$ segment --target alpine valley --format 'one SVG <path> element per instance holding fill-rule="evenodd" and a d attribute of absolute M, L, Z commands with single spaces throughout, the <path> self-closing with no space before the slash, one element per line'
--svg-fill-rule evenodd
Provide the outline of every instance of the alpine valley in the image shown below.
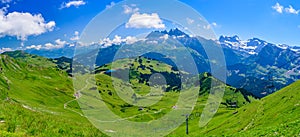
<path fill-rule="evenodd" d="M 95 97 L 80 98 L 79 91 L 73 84 L 77 84 L 82 87 L 81 91 L 85 96 L 93 92 L 101 95 L 101 99 L 113 113 L 124 119 L 135 122 L 150 122 L 160 118 L 172 111 L 180 94 L 181 87 L 188 87 L 183 80 L 198 86 L 195 82 L 200 84 L 197 100 L 189 117 L 189 134 L 185 135 L 186 126 L 184 122 L 167 136 L 250 136 L 300 136 L 300 80 L 300 48 L 286 45 L 278 45 L 256 38 L 243 41 L 237 36 L 230 37 L 222 36 L 217 40 L 211 40 L 196 36 L 191 36 L 176 28 L 166 31 L 153 31 L 144 38 L 130 43 L 126 42 L 84 45 L 77 43 L 68 44 L 60 49 L 47 50 L 43 49 L 33 49 L 22 51 L 3 52 L 0 56 L 0 136 L 105 136 L 109 135 L 122 136 L 112 128 L 103 132 L 94 127 L 83 112 L 86 108 L 92 108 L 98 104 L 79 104 L 80 101 L 91 102 Z M 218 83 L 225 91 L 215 115 L 205 126 L 199 127 L 200 114 L 204 111 L 212 88 L 211 83 Z M 152 99 L 161 97 L 163 99 L 151 106 L 136 106 L 122 100 L 113 85 L 127 85 L 122 87 L 124 94 L 130 94 L 128 87 L 133 87 L 135 94 L 130 97 L 137 102 L 146 98 Z M 185 60 L 188 56 L 182 53 L 183 49 L 187 49 L 196 65 L 197 72 L 183 67 Z M 222 64 L 219 56 L 209 56 L 208 53 L 219 49 L 223 50 L 225 64 Z M 225 69 L 226 77 L 225 81 L 220 75 L 215 75 L 211 69 L 212 64 L 218 69 Z M 71 82 L 77 79 L 89 77 L 93 75 L 94 80 L 87 79 L 81 83 Z M 127 78 L 117 75 L 124 72 L 129 72 L 129 84 L 125 82 Z M 148 94 L 150 89 L 161 90 L 163 94 Z M 124 55 L 137 55 L 145 51 L 151 51 L 134 58 L 130 58 Z M 159 79 L 164 75 L 165 81 L 157 80 L 155 84 L 151 79 Z M 81 51 L 74 56 L 75 46 L 77 51 Z M 160 74 L 153 78 L 151 74 Z M 122 47 L 127 47 L 124 54 Z M 199 81 L 192 81 L 197 77 Z M 113 69 L 115 65 L 119 69 Z M 186 90 L 193 90 L 193 87 Z"/>
<path fill-rule="evenodd" d="M 161 44 L 161 46 L 164 46 L 164 50 L 168 50 L 172 51 L 177 48 L 183 46 L 188 49 L 191 53 L 200 73 L 207 72 L 211 72 L 210 67 L 210 62 L 214 65 L 219 66 L 218 62 L 214 62 L 214 60 L 221 60 L 216 57 L 208 58 L 206 49 L 213 51 L 218 49 L 216 48 L 221 48 L 224 54 L 226 64 L 221 65 L 226 65 L 227 77 L 226 83 L 235 87 L 245 89 L 253 94 L 256 98 L 261 98 L 274 92 L 294 82 L 300 78 L 300 48 L 296 46 L 290 46 L 282 44 L 273 44 L 258 38 L 254 38 L 244 41 L 237 36 L 222 36 L 217 40 L 209 40 L 198 36 L 192 37 L 177 28 L 167 31 L 156 31 L 152 32 L 144 39 L 129 44 L 125 42 L 117 43 L 112 43 L 108 46 L 93 43 L 92 45 L 86 46 L 77 46 L 77 50 L 82 52 L 75 57 L 83 64 L 91 64 L 95 63 L 98 66 L 113 62 L 115 55 L 122 46 L 131 46 L 136 48 L 127 49 L 127 54 L 137 54 L 135 49 L 143 46 L 147 49 L 152 48 L 151 43 Z M 74 55 L 75 46 L 65 45 L 66 46 L 60 49 L 46 50 L 36 50 L 34 49 L 26 50 L 26 52 L 52 58 L 57 58 L 63 56 L 72 58 Z M 170 65 L 177 66 L 165 55 L 150 52 L 144 55 L 143 56 L 161 61 Z M 75 43 L 75 45 L 80 45 L 79 43 Z M 95 60 L 91 60 L 91 58 L 95 58 Z M 97 48 L 101 49 L 98 52 Z"/>

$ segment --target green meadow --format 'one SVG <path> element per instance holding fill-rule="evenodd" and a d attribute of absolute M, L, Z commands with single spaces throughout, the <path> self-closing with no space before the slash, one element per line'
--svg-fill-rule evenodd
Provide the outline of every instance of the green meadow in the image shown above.
<path fill-rule="evenodd" d="M 219 81 L 209 74 L 205 73 L 194 76 L 200 79 L 200 89 L 195 85 L 178 85 L 179 78 L 178 74 L 188 74 L 161 62 L 144 58 L 130 59 L 119 60 L 113 63 L 102 66 L 95 69 L 95 75 L 88 74 L 76 74 L 72 77 L 66 72 L 66 68 L 62 69 L 56 61 L 18 51 L 15 52 L 10 52 L 0 55 L 0 65 L 1 69 L 0 78 L 0 136 L 74 136 L 102 136 L 113 135 L 122 136 L 122 134 L 112 133 L 112 130 L 122 128 L 122 124 L 118 127 L 112 127 L 106 131 L 100 131 L 94 125 L 100 124 L 105 124 L 104 120 L 108 119 L 119 119 L 120 121 L 143 122 L 150 122 L 161 118 L 173 111 L 174 106 L 178 107 L 178 113 L 184 113 L 189 112 L 189 135 L 185 133 L 186 128 L 184 123 L 181 124 L 167 136 L 250 136 L 300 136 L 300 81 L 294 83 L 273 94 L 261 99 L 256 99 L 244 90 L 234 88 Z M 200 119 L 209 98 L 211 89 L 216 87 L 211 87 L 212 82 L 219 83 L 219 87 L 224 87 L 225 92 L 220 104 L 219 108 L 213 118 L 205 125 L 199 126 Z M 117 75 L 118 73 L 122 74 L 124 72 L 129 72 L 130 76 L 126 79 Z M 114 115 L 103 115 L 99 116 L 99 110 L 105 110 Z M 166 77 L 165 81 L 161 79 L 161 75 L 157 75 L 157 77 L 150 77 L 153 73 L 158 74 L 162 74 Z M 193 97 L 195 100 L 195 106 L 191 109 L 188 104 L 192 104 Z M 100 122 L 95 119 L 90 121 L 86 118 L 100 118 Z M 211 100 L 218 100 L 217 96 L 212 96 Z M 126 129 L 126 132 L 138 130 L 136 129 Z M 156 79 L 159 83 L 154 83 L 150 79 Z M 73 94 L 80 93 L 77 99 Z M 181 104 L 177 101 L 182 98 Z M 179 118 L 184 120 L 184 115 Z M 184 87 L 181 92 L 180 86 Z M 167 127 L 173 125 L 164 125 Z M 191 110 L 191 112 L 185 110 Z"/>

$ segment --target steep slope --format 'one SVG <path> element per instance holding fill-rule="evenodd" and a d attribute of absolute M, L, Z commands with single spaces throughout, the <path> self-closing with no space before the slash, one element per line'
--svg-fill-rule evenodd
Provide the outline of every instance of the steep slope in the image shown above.
<path fill-rule="evenodd" d="M 300 80 L 294 83 L 273 94 L 266 97 L 261 100 L 260 105 L 260 112 L 257 113 L 257 118 L 253 122 L 254 124 L 248 128 L 250 130 L 245 133 L 250 133 L 254 135 L 266 135 L 273 134 L 279 136 L 283 135 L 284 136 L 299 136 L 300 132 L 299 128 L 300 126 L 300 89 Z"/>
<path fill-rule="evenodd" d="M 190 136 L 250 136 L 248 137 L 257 136 L 299 136 L 300 132 L 299 128 L 300 126 L 300 106 L 299 108 L 300 100 L 300 80 L 279 91 L 260 100 L 253 100 L 253 102 L 237 109 L 225 110 L 222 108 L 219 109 L 215 117 L 204 127 L 199 128 L 197 124 L 199 118 L 194 120 L 195 117 L 191 118 L 190 121 L 191 125 Z M 170 136 L 183 136 L 185 127 L 184 125 L 172 133 Z M 196 125 L 192 125 L 193 122 Z"/>
<path fill-rule="evenodd" d="M 20 51 L 10 52 L 0 55 L 0 132 L 0 136 L 70 136 L 70 134 L 77 136 L 101 136 L 102 134 L 88 122 L 86 118 L 81 116 L 81 112 L 73 94 L 74 93 L 71 80 L 66 72 L 57 68 L 56 65 L 49 60 L 38 56 L 28 54 Z"/>

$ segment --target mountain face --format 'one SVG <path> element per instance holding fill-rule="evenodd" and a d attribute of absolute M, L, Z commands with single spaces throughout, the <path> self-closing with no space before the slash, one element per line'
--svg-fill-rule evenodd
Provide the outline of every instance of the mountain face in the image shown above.
<path fill-rule="evenodd" d="M 300 68 L 298 64 L 300 64 L 300 47 L 294 47 L 286 45 L 278 45 L 267 42 L 258 38 L 254 38 L 247 40 L 242 40 L 236 35 L 231 37 L 227 36 L 220 36 L 219 40 L 210 40 L 200 37 L 193 37 L 176 28 L 168 31 L 154 31 L 148 34 L 144 39 L 131 44 L 123 43 L 119 45 L 112 44 L 111 46 L 103 47 L 98 50 L 92 50 L 102 46 L 95 44 L 90 46 L 90 49 L 82 48 L 81 53 L 75 57 L 76 61 L 82 64 L 92 66 L 92 64 L 96 64 L 96 66 L 101 66 L 113 62 L 116 54 L 123 46 L 132 47 L 127 49 L 126 50 L 124 56 L 130 56 L 143 51 L 152 51 L 141 56 L 162 61 L 170 65 L 175 66 L 176 62 L 184 62 L 182 59 L 186 58 L 183 53 L 177 52 L 179 47 L 185 47 L 190 51 L 193 58 L 200 73 L 207 72 L 211 72 L 210 67 L 211 63 L 221 68 L 225 66 L 219 66 L 218 62 L 213 62 L 216 60 L 220 60 L 218 56 L 214 56 L 209 59 L 206 53 L 204 46 L 206 46 L 206 50 L 215 51 L 220 45 L 223 50 L 227 68 L 227 83 L 238 88 L 244 88 L 258 97 L 263 97 L 297 80 L 300 76 L 299 72 Z M 47 54 L 43 51 L 31 51 L 31 53 L 48 56 L 49 52 Z M 53 52 L 58 54 L 67 52 L 72 53 L 70 48 L 62 51 L 58 50 Z M 153 50 L 165 53 L 170 52 L 175 54 L 165 55 L 156 52 L 152 52 Z M 164 46 L 163 50 L 158 48 L 158 46 Z M 154 49 L 153 45 L 159 45 Z M 96 58 L 96 62 L 92 59 L 92 58 Z M 55 57 L 59 56 L 55 54 Z"/>
<path fill-rule="evenodd" d="M 263 97 L 295 81 L 300 77 L 298 72 L 300 69 L 296 64 L 300 64 L 299 54 L 295 48 L 284 45 L 276 45 L 257 38 L 250 39 L 246 41 L 242 41 L 238 36 L 229 37 L 225 36 L 220 37 L 219 41 L 208 40 L 200 37 L 191 37 L 178 29 L 173 29 L 169 31 L 154 31 L 149 34 L 144 41 L 139 41 L 129 46 L 136 48 L 126 50 L 126 54 L 130 55 L 136 53 L 135 49 L 147 49 L 152 46 L 148 44 L 154 42 L 158 45 L 165 46 L 164 50 L 172 52 L 175 49 L 181 46 L 187 47 L 191 53 L 200 73 L 207 72 L 211 72 L 210 67 L 209 60 L 203 45 L 209 48 L 209 50 L 214 51 L 221 45 L 225 57 L 227 68 L 227 84 L 231 85 L 238 88 L 244 88 L 253 94 L 257 97 Z M 122 46 L 118 45 L 114 45 L 106 48 L 100 49 L 97 55 L 96 61 L 96 65 L 99 66 L 112 62 L 114 56 Z M 169 56 L 158 54 L 160 53 L 151 52 L 143 55 L 145 57 L 155 59 L 166 63 L 175 66 L 175 62 L 179 60 L 178 57 L 186 58 L 179 53 L 179 52 Z M 217 55 L 210 60 L 219 60 Z M 216 61 L 213 65 L 219 65 Z M 88 54 L 83 55 L 89 58 Z M 176 59 L 171 61 L 170 58 Z"/>
<path fill-rule="evenodd" d="M 224 47 L 228 47 L 236 52 L 241 53 L 239 54 L 244 54 L 245 56 L 250 55 L 258 54 L 264 46 L 268 44 L 266 41 L 261 40 L 257 38 L 249 39 L 248 41 L 244 41 L 240 40 L 240 38 L 236 35 L 232 37 L 226 36 L 221 36 L 219 39 L 220 44 Z"/>
<path fill-rule="evenodd" d="M 278 45 L 270 43 L 266 41 L 256 38 L 249 39 L 245 41 L 241 40 L 237 35 L 232 36 L 224 36 L 222 35 L 217 42 L 223 47 L 227 47 L 239 53 L 239 54 L 252 55 L 258 54 L 265 46 L 269 45 L 280 48 L 282 50 L 289 49 L 295 52 L 299 53 L 300 51 L 300 47 L 295 46 L 293 47 L 288 45 L 282 44 L 278 44 Z"/>
<path fill-rule="evenodd" d="M 221 36 L 219 40 L 222 47 L 230 49 L 237 54 L 241 55 L 243 58 L 239 63 L 232 65 L 227 65 L 228 71 L 228 83 L 234 86 L 244 88 L 251 92 L 257 96 L 262 97 L 272 93 L 275 91 L 280 89 L 285 86 L 290 84 L 295 81 L 299 79 L 299 65 L 300 55 L 296 47 L 291 47 L 287 45 L 277 45 L 255 38 L 244 41 L 240 40 L 237 36 L 229 37 Z"/>

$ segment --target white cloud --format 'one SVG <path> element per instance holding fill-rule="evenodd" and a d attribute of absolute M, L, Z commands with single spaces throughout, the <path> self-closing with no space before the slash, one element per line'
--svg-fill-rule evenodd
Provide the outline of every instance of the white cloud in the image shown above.
<path fill-rule="evenodd" d="M 9 51 L 13 51 L 12 50 L 11 48 L 1 48 L 0 50 L 0 54 L 1 53 Z"/>
<path fill-rule="evenodd" d="M 130 18 L 128 22 L 127 24 L 126 22 L 126 28 L 150 28 L 163 29 L 165 28 L 165 24 L 163 24 L 163 21 L 162 21 L 157 13 L 147 14 L 146 13 L 142 14 L 138 13 L 134 13 Z"/>
<path fill-rule="evenodd" d="M 113 40 L 108 39 L 110 38 L 105 38 L 104 40 L 100 41 L 101 46 L 103 43 L 105 47 L 110 46 L 114 44 L 119 45 L 123 42 L 125 42 L 125 40 L 120 37 L 121 36 L 116 35 Z"/>
<path fill-rule="evenodd" d="M 190 18 L 186 18 L 188 24 L 193 24 L 194 22 L 194 20 Z"/>
<path fill-rule="evenodd" d="M 169 35 L 167 34 L 164 35 L 159 38 L 162 39 L 167 40 L 169 37 Z"/>
<path fill-rule="evenodd" d="M 283 13 L 283 11 L 284 7 L 277 2 L 274 6 L 271 7 L 275 10 L 277 10 L 275 11 L 279 13 Z"/>
<path fill-rule="evenodd" d="M 65 41 L 60 40 L 62 39 L 57 39 L 56 41 L 55 39 L 55 44 L 50 43 L 46 43 L 43 48 L 45 49 L 49 49 L 47 50 L 52 49 L 56 49 L 63 48 L 65 44 L 66 46 L 67 42 Z"/>
<path fill-rule="evenodd" d="M 123 41 L 123 40 L 120 36 L 116 35 L 115 37 L 111 42 L 118 45 L 122 43 Z"/>
<path fill-rule="evenodd" d="M 294 9 L 290 4 L 289 7 L 283 8 L 285 7 L 281 5 L 277 2 L 274 6 L 271 7 L 275 10 L 277 11 L 275 12 L 281 13 L 281 14 L 285 12 L 287 13 L 294 14 L 298 15 L 300 11 L 300 10 L 298 10 Z"/>
<path fill-rule="evenodd" d="M 296 10 L 290 5 L 289 4 L 289 8 L 285 8 L 285 11 L 288 13 L 294 14 L 298 14 L 300 10 Z"/>
<path fill-rule="evenodd" d="M 138 41 L 139 41 L 136 37 L 128 36 L 126 38 L 126 44 L 132 44 Z"/>
<path fill-rule="evenodd" d="M 139 11 L 139 7 L 138 9 L 135 4 L 131 4 L 130 6 L 126 5 L 123 5 L 124 10 L 123 13 L 128 14 L 137 13 Z"/>
<path fill-rule="evenodd" d="M 1 4 L 2 2 L 3 4 L 12 2 L 12 0 L 1 0 Z"/>
<path fill-rule="evenodd" d="M 66 3 L 64 3 L 62 4 L 60 9 L 67 8 L 71 8 L 69 7 L 73 6 L 77 8 L 80 6 L 87 4 L 86 3 L 86 2 L 82 0 L 77 0 L 73 1 L 70 1 Z"/>
<path fill-rule="evenodd" d="M 47 49 L 52 49 L 57 47 L 53 44 L 51 43 L 46 43 L 44 48 Z"/>
<path fill-rule="evenodd" d="M 212 26 L 217 27 L 218 26 L 216 22 L 214 22 L 213 21 Z"/>
<path fill-rule="evenodd" d="M 104 45 L 106 47 L 113 45 L 112 44 L 111 40 L 108 38 L 104 38 L 106 39 L 100 40 L 100 45 Z"/>
<path fill-rule="evenodd" d="M 203 28 L 207 30 L 208 30 L 214 27 L 215 28 L 220 26 L 215 22 L 210 23 L 212 24 L 204 25 Z M 198 24 L 198 26 L 199 26 L 199 25 Z"/>
<path fill-rule="evenodd" d="M 71 39 L 69 40 L 76 41 L 80 39 L 79 36 L 79 32 L 77 31 L 75 31 L 73 37 L 69 38 Z"/>
<path fill-rule="evenodd" d="M 28 49 L 33 49 L 40 50 L 42 47 L 42 45 L 32 45 L 25 48 Z"/>
<path fill-rule="evenodd" d="M 114 7 L 116 3 L 115 2 L 111 2 L 109 5 L 106 5 L 106 9 L 109 9 L 113 7 L 113 5 Z"/>
<path fill-rule="evenodd" d="M 68 43 L 65 41 L 60 40 L 62 39 L 58 39 L 56 40 L 55 41 L 55 42 L 57 46 L 58 47 L 62 47 Z"/>
<path fill-rule="evenodd" d="M 109 38 L 106 38 L 102 40 L 100 40 L 100 44 L 105 46 L 106 47 L 113 45 L 113 44 L 118 45 L 123 44 L 121 43 L 132 44 L 136 42 L 140 40 L 139 39 L 135 37 L 131 36 L 127 36 L 127 37 L 122 39 L 122 37 L 117 35 L 113 38 L 115 39 L 110 40 Z"/>
<path fill-rule="evenodd" d="M 53 21 L 45 22 L 45 21 L 41 14 L 33 15 L 29 13 L 24 13 L 16 12 L 8 13 L 6 16 L 6 9 L 0 9 L 0 37 L 10 36 L 14 36 L 18 39 L 23 41 L 27 40 L 28 35 L 29 36 L 36 35 L 34 36 L 39 35 L 49 31 L 52 31 L 55 26 L 55 22 Z"/>
<path fill-rule="evenodd" d="M 34 49 L 38 50 L 43 49 L 49 50 L 54 49 L 58 49 L 63 48 L 66 44 L 70 44 L 69 43 L 60 39 L 56 39 L 58 40 L 55 40 L 54 44 L 52 43 L 47 43 L 43 45 L 35 45 L 27 46 L 26 49 Z"/>

